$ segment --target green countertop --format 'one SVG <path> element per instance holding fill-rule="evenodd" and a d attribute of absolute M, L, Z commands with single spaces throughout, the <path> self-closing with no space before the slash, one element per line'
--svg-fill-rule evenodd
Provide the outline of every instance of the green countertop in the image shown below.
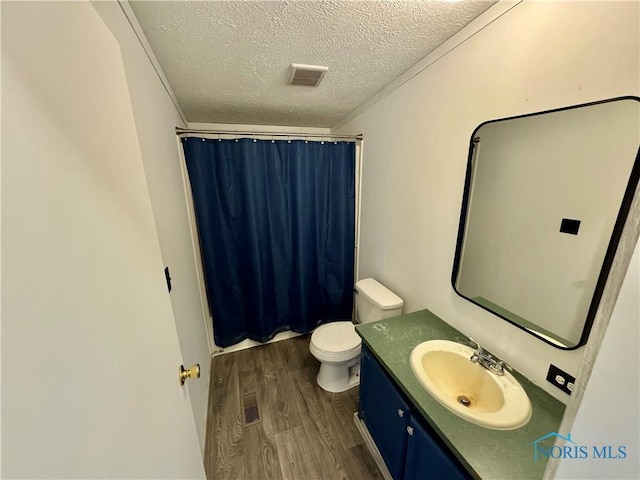
<path fill-rule="evenodd" d="M 484 479 L 542 479 L 547 462 L 545 458 L 534 461 L 533 441 L 551 432 L 557 431 L 566 407 L 560 402 L 517 372 L 512 372 L 526 391 L 532 404 L 533 414 L 528 424 L 516 430 L 504 431 L 493 430 L 475 425 L 453 414 L 427 393 L 414 376 L 409 361 L 411 351 L 418 344 L 428 340 L 439 339 L 460 341 L 466 337 L 427 309 L 393 318 L 355 326 L 356 330 L 365 343 L 408 398 L 422 414 L 431 427 L 435 430 L 472 475 Z"/>

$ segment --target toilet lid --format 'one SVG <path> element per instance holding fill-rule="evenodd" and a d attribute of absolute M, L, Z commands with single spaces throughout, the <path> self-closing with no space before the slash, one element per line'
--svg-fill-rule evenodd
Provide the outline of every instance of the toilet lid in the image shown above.
<path fill-rule="evenodd" d="M 353 323 L 349 321 L 341 321 L 339 322 L 334 322 L 320 326 L 313 332 L 311 340 L 315 347 L 326 352 L 344 352 L 359 347 L 362 341 L 355 331 L 355 327 Z"/>

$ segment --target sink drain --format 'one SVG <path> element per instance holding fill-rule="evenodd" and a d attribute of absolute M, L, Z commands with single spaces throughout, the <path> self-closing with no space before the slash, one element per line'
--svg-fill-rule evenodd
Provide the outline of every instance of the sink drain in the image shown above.
<path fill-rule="evenodd" d="M 469 407 L 471 404 L 471 398 L 470 400 L 467 396 L 461 395 L 457 398 L 459 404 L 463 405 L 461 406 Z"/>

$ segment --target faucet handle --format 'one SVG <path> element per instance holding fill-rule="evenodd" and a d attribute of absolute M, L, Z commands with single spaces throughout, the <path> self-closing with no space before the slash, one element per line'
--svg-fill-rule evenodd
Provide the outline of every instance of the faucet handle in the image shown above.
<path fill-rule="evenodd" d="M 489 370 L 498 375 L 504 375 L 504 371 L 507 370 L 512 371 L 512 367 L 507 364 L 503 361 L 501 360 L 497 360 L 499 361 L 492 362 L 489 366 Z"/>
<path fill-rule="evenodd" d="M 483 350 L 480 344 L 471 337 L 467 338 L 472 342 L 476 344 L 476 346 L 475 350 L 469 360 L 473 363 L 479 363 L 483 354 Z"/>
<path fill-rule="evenodd" d="M 481 353 L 482 355 L 483 350 L 480 344 L 471 337 L 468 337 L 468 339 L 472 342 L 476 344 L 475 351 L 476 349 L 476 354 L 480 355 Z"/>

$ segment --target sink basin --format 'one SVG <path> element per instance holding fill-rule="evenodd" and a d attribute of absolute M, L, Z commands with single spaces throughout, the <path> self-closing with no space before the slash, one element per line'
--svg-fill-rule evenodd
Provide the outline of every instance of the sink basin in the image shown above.
<path fill-rule="evenodd" d="M 506 370 L 502 376 L 492 373 L 477 363 L 471 363 L 470 358 L 474 352 L 472 348 L 455 342 L 442 340 L 432 340 L 416 345 L 410 356 L 410 363 L 414 374 L 420 383 L 431 396 L 450 411 L 469 422 L 491 429 L 502 430 L 512 430 L 525 425 L 531 419 L 532 409 L 528 396 L 517 380 Z"/>

